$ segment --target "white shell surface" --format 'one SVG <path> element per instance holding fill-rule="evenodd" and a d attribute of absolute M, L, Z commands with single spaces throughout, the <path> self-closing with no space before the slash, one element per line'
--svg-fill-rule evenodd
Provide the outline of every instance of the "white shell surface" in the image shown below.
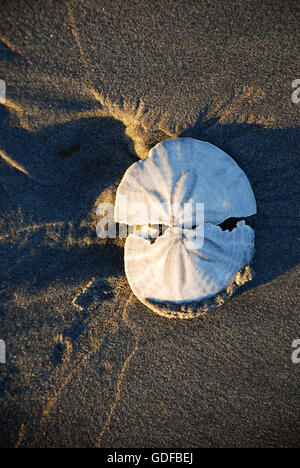
<path fill-rule="evenodd" d="M 156 239 L 153 243 L 138 235 L 130 234 L 126 240 L 125 249 L 125 271 L 132 290 L 138 298 L 180 303 L 206 299 L 213 296 L 228 286 L 234 279 L 237 272 L 250 262 L 253 253 L 254 239 L 254 231 L 242 221 L 231 231 L 222 231 L 220 227 L 207 223 L 204 228 L 204 242 L 202 248 L 198 247 L 197 235 L 196 230 L 183 230 L 182 239 L 175 236 L 173 228 L 168 228 L 164 234 Z"/>
<path fill-rule="evenodd" d="M 125 246 L 125 271 L 132 290 L 139 299 L 180 304 L 210 298 L 222 291 L 233 282 L 238 272 L 248 265 L 252 258 L 254 247 L 254 231 L 241 220 L 232 231 L 224 231 L 217 225 L 229 218 L 241 218 L 256 214 L 256 201 L 250 184 L 245 174 L 231 157 L 212 144 L 189 138 L 178 138 L 165 141 L 155 146 L 149 153 L 149 157 L 134 164 L 127 170 L 118 188 L 115 207 L 115 221 L 131 225 L 141 225 L 142 229 L 138 233 L 128 235 Z M 204 223 L 199 224 L 195 208 L 198 203 L 204 205 Z M 168 227 L 162 236 L 152 225 L 162 224 Z M 186 204 L 191 204 L 192 210 L 186 211 Z"/>
<path fill-rule="evenodd" d="M 151 223 L 170 225 L 170 219 L 174 225 L 182 225 L 184 219 L 186 228 L 196 225 L 196 203 L 204 203 L 204 214 L 206 223 L 218 224 L 231 217 L 239 218 L 253 215 L 256 211 L 256 201 L 250 184 L 245 174 L 231 157 L 221 150 L 210 143 L 188 138 L 178 138 L 168 140 L 158 144 L 150 150 L 148 158 L 133 164 L 126 172 L 118 188 L 115 207 L 115 221 L 130 225 Z M 193 208 L 188 220 L 183 206 L 189 202 Z"/>

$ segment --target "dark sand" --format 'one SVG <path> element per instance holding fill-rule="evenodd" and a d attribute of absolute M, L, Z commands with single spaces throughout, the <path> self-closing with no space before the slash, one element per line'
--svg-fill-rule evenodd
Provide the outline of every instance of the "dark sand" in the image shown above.
<path fill-rule="evenodd" d="M 7 83 L 7 102 L 0 106 L 0 249 L 1 253 L 0 338 L 7 342 L 7 364 L 0 364 L 0 446 L 37 447 L 295 447 L 300 445 L 299 384 L 300 364 L 291 363 L 292 341 L 300 337 L 299 298 L 296 292 L 299 256 L 299 105 L 291 102 L 292 80 L 300 78 L 298 65 L 299 25 L 296 19 L 296 1 L 130 1 L 1 1 L 0 39 L 1 77 Z M 99 241 L 95 234 L 97 200 L 113 201 L 116 187 L 127 167 L 157 142 L 178 135 L 186 135 L 212 142 L 230 154 L 248 175 L 257 198 L 258 214 L 250 221 L 256 232 L 255 279 L 222 307 L 197 320 L 171 320 L 154 314 L 133 297 L 123 271 L 123 244 L 120 240 Z"/>

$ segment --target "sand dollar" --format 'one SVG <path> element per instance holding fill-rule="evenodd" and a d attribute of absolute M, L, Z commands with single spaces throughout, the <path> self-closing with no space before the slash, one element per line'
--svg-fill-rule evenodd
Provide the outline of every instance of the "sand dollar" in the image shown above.
<path fill-rule="evenodd" d="M 249 266 L 254 250 L 254 230 L 241 220 L 232 230 L 222 230 L 219 225 L 229 218 L 243 218 L 256 214 L 256 201 L 250 184 L 245 174 L 231 157 L 212 144 L 189 138 L 178 138 L 164 141 L 152 148 L 147 159 L 136 162 L 127 170 L 117 190 L 115 209 L 115 221 L 133 226 L 138 225 L 143 227 L 132 234 L 128 235 L 125 245 L 125 270 L 130 285 L 135 295 L 152 309 L 164 315 L 186 317 L 196 316 L 221 303 L 226 297 L 230 296 L 235 288 L 251 278 Z M 198 206 L 202 207 L 202 217 L 198 215 Z"/>

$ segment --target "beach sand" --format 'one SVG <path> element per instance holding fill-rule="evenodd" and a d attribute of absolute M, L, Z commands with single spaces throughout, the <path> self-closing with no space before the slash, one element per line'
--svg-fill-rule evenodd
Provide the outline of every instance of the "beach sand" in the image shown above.
<path fill-rule="evenodd" d="M 70 1 L 1 1 L 0 40 L 0 76 L 7 84 L 6 102 L 0 106 L 0 338 L 6 342 L 6 364 L 0 364 L 0 447 L 299 447 L 300 431 L 299 378 L 300 364 L 292 363 L 292 341 L 300 338 L 298 277 L 299 284 L 299 105 L 292 102 L 292 80 L 300 78 L 297 63 L 299 29 L 296 19 L 296 1 L 184 1 L 86 0 Z M 178 136 L 188 136 L 209 141 L 229 153 L 247 174 L 257 199 L 258 213 L 249 221 L 256 233 L 255 276 L 252 282 L 241 288 L 234 297 L 202 318 L 190 320 L 172 320 L 155 314 L 137 300 L 131 292 L 124 273 L 124 239 L 97 240 L 96 236 L 96 205 L 101 201 L 113 202 L 119 181 L 130 164 L 147 155 L 149 148 L 160 141 Z"/>

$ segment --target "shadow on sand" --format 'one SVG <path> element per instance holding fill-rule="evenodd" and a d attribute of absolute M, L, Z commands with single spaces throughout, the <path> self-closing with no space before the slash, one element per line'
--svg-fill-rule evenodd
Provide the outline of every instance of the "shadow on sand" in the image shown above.
<path fill-rule="evenodd" d="M 104 277 L 123 273 L 123 249 L 110 242 L 104 245 L 96 244 L 81 247 L 80 236 L 87 234 L 92 238 L 97 236 L 91 226 L 82 227 L 82 221 L 92 209 L 98 196 L 109 186 L 114 184 L 121 178 L 128 166 L 138 159 L 128 151 L 128 140 L 123 123 L 110 117 L 83 119 L 45 128 L 35 133 L 6 125 L 7 111 L 2 108 L 1 148 L 28 171 L 30 177 L 1 162 L 0 184 L 1 190 L 1 217 L 18 220 L 21 212 L 23 226 L 36 224 L 42 228 L 21 234 L 17 242 L 1 242 L 1 255 L 4 260 L 0 275 L 6 287 L 2 295 L 9 294 L 9 290 L 24 283 L 31 288 L 41 288 L 56 281 L 68 283 L 73 278 Z M 295 172 L 299 161 L 297 145 L 300 133 L 298 128 L 270 129 L 255 125 L 234 123 L 222 126 L 217 119 L 206 120 L 206 109 L 194 125 L 187 128 L 181 135 L 209 141 L 227 152 L 234 158 L 250 179 L 257 201 L 258 213 L 249 220 L 256 232 L 256 253 L 254 262 L 255 278 L 246 288 L 251 288 L 270 281 L 296 265 L 299 259 L 296 204 L 299 199 L 299 182 Z M 46 226 L 50 223 L 54 226 L 61 223 L 59 241 L 45 245 L 44 240 Z M 68 236 L 71 223 L 79 243 L 67 248 L 63 241 Z"/>

